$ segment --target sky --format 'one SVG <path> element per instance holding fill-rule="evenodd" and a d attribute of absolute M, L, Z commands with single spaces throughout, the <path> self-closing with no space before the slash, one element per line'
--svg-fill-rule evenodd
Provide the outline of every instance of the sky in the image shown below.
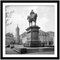
<path fill-rule="evenodd" d="M 52 5 L 8 5 L 10 6 L 6 5 L 5 10 L 5 14 L 7 11 L 8 14 L 5 20 L 8 19 L 8 22 L 6 23 L 12 23 L 10 25 L 6 25 L 6 30 L 5 28 L 7 34 L 9 32 L 14 34 L 15 36 L 16 32 L 16 30 L 17 24 L 20 29 L 20 33 L 18 34 L 20 34 L 24 33 L 29 26 L 29 22 L 28 22 L 27 18 L 29 15 L 32 9 L 33 9 L 34 12 L 37 13 L 38 17 L 37 15 L 37 23 L 36 24 L 41 28 L 39 29 L 47 32 L 48 31 L 54 31 L 55 29 L 55 7 Z"/>

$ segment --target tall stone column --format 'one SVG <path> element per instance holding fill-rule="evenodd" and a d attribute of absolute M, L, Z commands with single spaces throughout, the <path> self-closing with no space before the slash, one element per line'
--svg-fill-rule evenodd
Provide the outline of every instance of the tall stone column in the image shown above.
<path fill-rule="evenodd" d="M 39 34 L 39 28 L 41 27 L 36 26 L 32 26 L 26 29 L 27 31 L 27 37 L 29 40 L 30 41 L 28 41 L 30 46 L 33 47 L 38 47 L 40 44 L 38 36 Z M 30 35 L 30 36 L 29 37 L 29 35 Z M 30 38 L 31 39 L 29 39 L 29 38 Z"/>

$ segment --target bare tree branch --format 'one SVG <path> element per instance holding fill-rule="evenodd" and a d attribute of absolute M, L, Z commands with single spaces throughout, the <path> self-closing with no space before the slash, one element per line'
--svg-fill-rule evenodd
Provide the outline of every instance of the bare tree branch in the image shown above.
<path fill-rule="evenodd" d="M 12 24 L 12 22 L 8 23 L 8 21 L 9 21 L 11 17 L 14 12 L 14 10 L 12 11 L 4 13 L 6 14 L 5 19 L 6 17 L 6 23 L 5 21 L 7 27 L 9 25 Z"/>

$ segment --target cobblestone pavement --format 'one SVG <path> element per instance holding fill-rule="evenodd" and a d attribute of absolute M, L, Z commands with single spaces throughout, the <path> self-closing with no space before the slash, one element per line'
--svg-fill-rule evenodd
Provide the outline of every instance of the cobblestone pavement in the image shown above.
<path fill-rule="evenodd" d="M 31 48 L 25 47 L 24 48 L 28 49 L 27 50 L 27 53 L 25 54 L 54 54 L 54 50 L 53 47 L 41 47 L 37 48 L 39 47 L 35 48 Z M 6 54 L 20 54 L 21 47 L 22 49 L 24 47 L 20 46 L 15 45 L 14 48 L 10 49 L 12 48 L 6 48 Z"/>

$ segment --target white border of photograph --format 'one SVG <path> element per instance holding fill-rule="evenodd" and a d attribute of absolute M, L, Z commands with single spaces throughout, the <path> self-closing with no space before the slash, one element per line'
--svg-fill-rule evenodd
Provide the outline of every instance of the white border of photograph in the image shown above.
<path fill-rule="evenodd" d="M 57 3 L 3 3 L 3 57 L 57 57 Z M 54 45 L 54 54 L 29 54 L 31 55 L 27 54 L 6 54 L 5 51 L 5 6 L 7 5 L 54 5 L 55 9 L 55 32 Z"/>

